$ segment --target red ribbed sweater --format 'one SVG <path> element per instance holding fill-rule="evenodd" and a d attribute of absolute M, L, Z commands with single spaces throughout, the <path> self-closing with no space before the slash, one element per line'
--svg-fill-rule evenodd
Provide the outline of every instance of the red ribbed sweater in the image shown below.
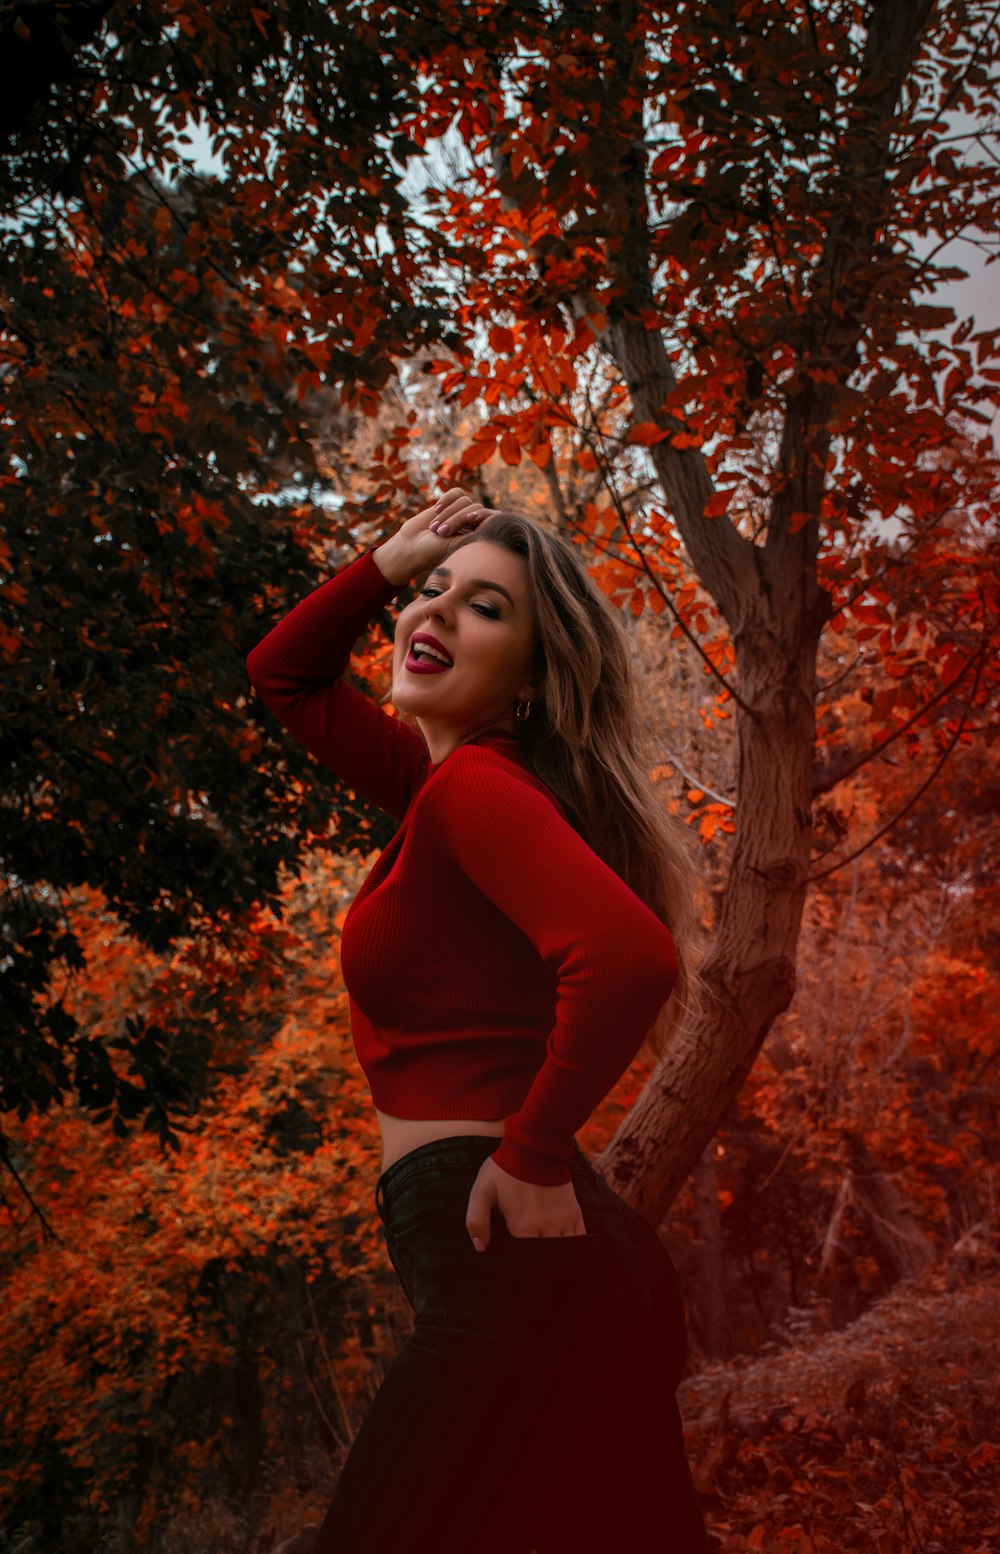
<path fill-rule="evenodd" d="M 521 763 L 517 738 L 499 729 L 476 736 L 433 764 L 419 730 L 386 713 L 341 679 L 353 646 L 374 615 L 401 590 L 386 581 L 368 549 L 305 597 L 252 650 L 245 661 L 253 687 L 286 729 L 347 785 L 402 822 L 360 887 L 343 924 L 341 951 L 355 1050 L 378 1110 L 409 1119 L 505 1119 L 502 1139 L 491 1157 L 507 1174 L 542 1186 L 569 1182 L 575 1133 L 625 1071 L 672 989 L 677 971 L 674 941 L 661 922 L 581 838 L 555 794 Z"/>

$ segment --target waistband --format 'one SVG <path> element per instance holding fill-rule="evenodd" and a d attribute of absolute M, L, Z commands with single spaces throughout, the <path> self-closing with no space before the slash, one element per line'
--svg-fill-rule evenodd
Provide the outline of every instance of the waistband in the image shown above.
<path fill-rule="evenodd" d="M 477 1167 L 500 1146 L 501 1139 L 499 1135 L 459 1134 L 430 1141 L 407 1152 L 388 1167 L 378 1178 L 375 1191 L 376 1208 L 381 1216 L 385 1193 L 428 1165 Z M 574 1137 L 573 1141 L 574 1159 L 587 1160 Z"/>

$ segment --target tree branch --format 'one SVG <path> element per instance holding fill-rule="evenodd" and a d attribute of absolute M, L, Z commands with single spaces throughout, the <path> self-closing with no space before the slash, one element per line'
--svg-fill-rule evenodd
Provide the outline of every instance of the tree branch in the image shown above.
<path fill-rule="evenodd" d="M 914 725 L 928 711 L 948 694 L 964 676 L 972 663 L 982 656 L 983 646 L 977 652 L 970 655 L 956 675 L 936 692 L 903 723 L 861 756 L 813 783 L 812 792 L 815 798 L 828 792 L 878 756 Z"/>
<path fill-rule="evenodd" d="M 934 782 L 946 763 L 963 732 L 980 683 L 985 647 L 984 643 L 976 657 L 978 662 L 974 684 L 954 734 L 926 780 L 920 785 L 897 813 L 860 847 L 825 870 L 807 876 L 802 883 L 807 886 L 828 877 L 865 852 L 892 829 L 912 808 Z"/>
<path fill-rule="evenodd" d="M 53 1240 L 60 1245 L 64 1245 L 63 1240 L 54 1229 L 44 1212 L 34 1199 L 27 1185 L 12 1162 L 6 1137 L 0 1131 L 0 1162 L 10 1173 L 33 1214 L 38 1220 L 44 1236 Z"/>
<path fill-rule="evenodd" d="M 659 578 L 652 572 L 644 550 L 637 542 L 631 527 L 629 518 L 613 480 L 609 466 L 592 442 L 587 443 L 601 469 L 606 488 L 629 540 L 639 557 L 642 571 L 667 608 L 684 636 L 725 691 L 748 716 L 754 717 L 753 710 L 726 679 L 706 653 L 674 604 Z"/>
<path fill-rule="evenodd" d="M 677 768 L 686 779 L 715 801 L 731 809 L 735 809 L 735 800 L 726 797 L 706 784 L 692 773 L 674 752 L 665 749 L 663 755 L 664 759 Z"/>

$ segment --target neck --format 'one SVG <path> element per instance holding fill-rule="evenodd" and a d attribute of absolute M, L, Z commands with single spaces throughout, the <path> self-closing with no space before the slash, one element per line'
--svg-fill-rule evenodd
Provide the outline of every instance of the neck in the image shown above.
<path fill-rule="evenodd" d="M 515 737 L 514 718 L 490 721 L 464 731 L 451 727 L 444 729 L 420 719 L 416 720 L 426 743 L 432 765 L 437 765 L 458 746 L 488 735 L 505 735 L 511 738 Z"/>

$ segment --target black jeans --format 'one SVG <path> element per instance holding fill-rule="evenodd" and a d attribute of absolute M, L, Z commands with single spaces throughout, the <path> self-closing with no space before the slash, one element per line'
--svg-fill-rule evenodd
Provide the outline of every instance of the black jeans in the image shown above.
<path fill-rule="evenodd" d="M 588 1234 L 571 1237 L 513 1237 L 494 1208 L 487 1251 L 476 1253 L 465 1225 L 468 1198 L 478 1170 L 499 1141 L 490 1135 L 462 1135 L 430 1142 L 397 1159 L 379 1179 L 375 1197 L 388 1251 L 415 1315 L 413 1328 L 383 1379 L 345 1462 L 316 1545 L 316 1554 L 590 1554 L 703 1554 L 709 1546 L 685 1453 L 675 1394 L 687 1352 L 683 1304 L 674 1265 L 654 1230 L 602 1179 L 578 1147 L 569 1169 Z"/>

